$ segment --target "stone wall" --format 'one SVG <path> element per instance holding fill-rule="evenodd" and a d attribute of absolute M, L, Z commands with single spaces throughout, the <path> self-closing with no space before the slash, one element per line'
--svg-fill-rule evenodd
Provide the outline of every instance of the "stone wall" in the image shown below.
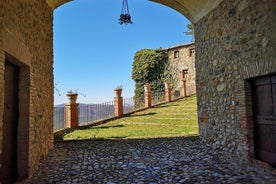
<path fill-rule="evenodd" d="M 2 154 L 3 134 L 4 93 L 5 83 L 4 79 L 5 59 L 20 67 L 19 88 L 19 114 L 18 137 L 18 168 L 19 180 L 23 179 L 31 175 L 38 167 L 39 161 L 46 156 L 48 152 L 53 146 L 53 46 L 52 41 L 53 37 L 52 28 L 52 19 L 53 13 L 51 8 L 47 5 L 45 1 L 30 0 L 26 1 L 17 1 L 1 0 L 0 5 L 0 90 L 0 159 Z M 0 161 L 0 170 L 1 168 L 2 158 Z"/>
<path fill-rule="evenodd" d="M 211 142 L 215 147 L 231 152 L 240 154 L 248 159 L 248 152 L 250 156 L 254 155 L 253 128 L 253 120 L 251 92 L 250 84 L 247 79 L 259 76 L 276 73 L 276 54 L 275 50 L 276 42 L 276 2 L 272 0 L 224 0 L 221 4 L 195 24 L 196 48 L 196 72 L 199 122 L 200 136 L 206 140 Z"/>
<path fill-rule="evenodd" d="M 188 44 L 182 44 L 174 46 L 169 47 L 168 49 L 169 57 L 169 61 L 176 75 L 178 81 L 177 84 L 176 89 L 174 93 L 183 93 L 183 80 L 182 82 L 183 76 L 183 70 L 188 70 L 188 72 L 186 80 L 187 94 L 188 96 L 196 93 L 196 87 L 195 80 L 196 82 L 195 65 L 195 45 L 194 43 L 190 43 Z M 175 57 L 174 53 L 176 52 L 180 52 L 179 53 L 178 57 Z M 184 94 L 180 94 L 183 95 L 184 97 Z"/>
<path fill-rule="evenodd" d="M 254 154 L 252 110 L 250 84 L 247 79 L 259 76 L 276 73 L 276 53 L 274 49 L 276 45 L 275 25 L 276 19 L 275 11 L 276 7 L 276 0 L 224 0 L 214 9 L 195 24 L 196 48 L 196 72 L 200 135 L 204 139 L 211 142 L 215 147 L 232 152 L 236 152 L 247 157 L 248 153 Z M 32 175 L 37 168 L 40 160 L 45 157 L 48 152 L 53 146 L 53 41 L 52 25 L 53 11 L 46 3 L 50 1 L 53 9 L 59 5 L 53 0 L 42 1 L 32 0 L 25 1 L 15 0 L 0 0 L 0 110 L 0 171 L 2 167 L 3 124 L 3 120 L 5 96 L 4 92 L 5 86 L 4 76 L 5 68 L 5 59 L 20 67 L 19 84 L 19 103 L 18 148 L 18 176 L 20 180 Z M 181 8 L 177 3 L 170 7 Z M 62 0 L 57 2 L 66 2 Z"/>

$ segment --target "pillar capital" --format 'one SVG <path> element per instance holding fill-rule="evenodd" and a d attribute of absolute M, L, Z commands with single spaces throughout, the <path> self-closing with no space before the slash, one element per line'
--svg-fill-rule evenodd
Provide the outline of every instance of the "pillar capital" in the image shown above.
<path fill-rule="evenodd" d="M 76 104 L 76 102 L 78 95 L 77 93 L 68 92 L 67 95 L 67 96 L 69 100 L 69 104 Z"/>
<path fill-rule="evenodd" d="M 144 91 L 146 92 L 150 92 L 151 91 L 151 87 L 150 84 L 145 84 L 144 87 Z"/>
<path fill-rule="evenodd" d="M 78 113 L 78 108 L 79 104 L 77 103 L 76 102 L 78 94 L 76 93 L 68 93 L 67 96 L 69 100 L 69 103 L 65 105 L 65 127 L 68 128 L 74 128 L 78 127 L 78 118 L 79 120 Z"/>

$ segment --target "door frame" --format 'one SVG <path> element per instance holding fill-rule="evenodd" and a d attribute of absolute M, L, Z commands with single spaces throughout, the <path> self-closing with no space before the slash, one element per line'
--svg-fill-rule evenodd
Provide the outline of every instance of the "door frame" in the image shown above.
<path fill-rule="evenodd" d="M 250 158 L 257 161 L 257 162 L 266 163 L 268 163 L 267 162 L 259 160 L 256 156 L 255 151 L 255 126 L 254 111 L 253 86 L 253 82 L 257 79 L 263 78 L 266 77 L 276 76 L 276 73 L 269 73 L 271 74 L 263 75 L 251 78 L 245 80 L 245 93 L 246 111 L 246 116 L 247 126 L 246 124 L 247 130 L 247 135 L 248 151 L 249 149 L 248 154 L 249 158 Z M 267 165 L 269 164 L 264 164 Z"/>
<path fill-rule="evenodd" d="M 7 53 L 5 53 L 5 57 L 4 61 L 6 62 L 6 60 L 11 63 L 19 67 L 19 72 L 18 91 L 19 89 L 18 96 L 18 121 L 17 142 L 17 181 L 21 181 L 26 179 L 28 178 L 29 156 L 29 137 L 30 115 L 30 68 L 22 62 L 18 60 L 18 59 Z M 4 63 L 4 67 L 5 69 L 5 65 Z"/>

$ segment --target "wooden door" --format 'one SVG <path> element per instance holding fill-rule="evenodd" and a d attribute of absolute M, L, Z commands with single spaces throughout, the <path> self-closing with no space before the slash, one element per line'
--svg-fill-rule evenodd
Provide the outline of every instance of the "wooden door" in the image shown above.
<path fill-rule="evenodd" d="M 4 76 L 5 84 L 4 107 L 3 133 L 2 159 L 1 162 L 2 164 L 0 177 L 0 183 L 2 182 L 3 184 L 16 182 L 17 178 L 17 148 L 18 126 L 18 95 L 19 73 L 19 68 L 15 65 L 12 64 L 6 60 L 5 65 L 5 72 Z"/>
<path fill-rule="evenodd" d="M 253 93 L 254 115 L 254 127 L 255 155 L 257 159 L 267 162 L 276 168 L 276 76 L 267 76 L 269 77 L 264 77 L 254 80 L 253 85 Z"/>

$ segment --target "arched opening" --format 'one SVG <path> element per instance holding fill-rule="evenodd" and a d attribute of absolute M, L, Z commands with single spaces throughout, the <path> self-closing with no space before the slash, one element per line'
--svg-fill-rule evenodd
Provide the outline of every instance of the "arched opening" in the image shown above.
<path fill-rule="evenodd" d="M 190 43 L 191 39 L 185 35 L 186 25 L 190 22 L 177 12 L 165 6 L 151 2 L 143 1 L 130 1 L 129 4 L 134 23 L 133 25 L 119 25 L 118 20 L 121 7 L 121 2 L 107 1 L 92 2 L 88 1 L 72 1 L 55 10 L 54 25 L 54 60 L 55 84 L 61 95 L 55 92 L 55 104 L 66 103 L 66 91 L 70 90 L 85 94 L 78 96 L 78 102 L 82 103 L 87 102 L 91 103 L 108 101 L 113 98 L 113 89 L 118 85 L 123 85 L 124 89 L 124 97 L 133 97 L 134 83 L 131 77 L 131 73 L 133 58 L 136 51 L 146 48 L 151 49 L 165 48 L 182 43 Z M 101 9 L 101 11 L 96 10 Z"/>
<path fill-rule="evenodd" d="M 254 135 L 248 133 L 253 131 L 248 126 L 253 116 L 251 102 L 247 103 L 246 89 L 248 85 L 245 81 L 249 79 L 255 80 L 261 76 L 270 76 L 275 73 L 275 32 L 275 0 L 264 1 L 231 0 L 227 1 L 218 0 L 214 1 L 202 0 L 195 1 L 191 0 L 156 0 L 159 2 L 171 7 L 185 15 L 196 25 L 197 53 L 197 67 L 199 71 L 197 76 L 198 98 L 200 133 L 203 138 L 209 139 L 214 147 L 231 152 L 243 157 L 248 154 L 248 148 L 254 155 L 254 148 L 248 146 L 248 142 Z M 9 1 L 1 2 L 2 13 L 0 17 L 1 40 L 0 45 L 1 74 L 0 79 L 1 88 L 0 101 L 1 105 L 0 112 L 0 144 L 3 145 L 3 120 L 5 100 L 10 97 L 5 96 L 5 81 L 4 77 L 5 65 L 7 59 L 6 52 L 27 65 L 29 69 L 23 77 L 27 82 L 24 86 L 25 104 L 22 108 L 26 122 L 27 136 L 26 155 L 29 159 L 24 159 L 24 168 L 27 168 L 29 176 L 36 170 L 40 159 L 44 157 L 52 147 L 53 142 L 52 127 L 53 79 L 52 72 L 52 17 L 54 9 L 69 1 L 67 0 L 47 0 L 43 1 Z M 274 81 L 267 85 L 274 89 Z M 275 79 L 270 77 L 270 82 Z M 2 146 L 0 152 L 3 153 Z M 2 159 L 0 165 L 2 166 Z"/>
<path fill-rule="evenodd" d="M 188 50 L 184 51 L 181 44 L 186 43 L 190 48 L 191 42 L 191 36 L 185 35 L 186 25 L 190 22 L 177 12 L 165 6 L 151 2 L 144 1 L 132 2 L 129 4 L 134 24 L 126 26 L 118 24 L 118 20 L 121 6 L 119 2 L 109 1 L 92 2 L 90 1 L 75 1 L 62 6 L 55 11 L 54 22 L 54 61 L 55 81 L 59 93 L 55 92 L 55 104 L 67 103 L 66 95 L 66 91 L 79 89 L 79 93 L 86 94 L 78 96 L 78 103 L 85 104 L 100 103 L 113 100 L 113 88 L 119 84 L 124 86 L 123 97 L 133 97 L 135 88 L 131 75 L 134 54 L 139 50 L 147 48 L 151 49 L 168 48 L 173 53 L 174 49 L 181 50 L 181 57 L 173 58 L 172 65 L 178 64 L 174 68 L 177 72 L 178 83 L 178 87 L 176 96 L 184 95 L 183 84 L 181 80 L 184 76 L 179 73 L 183 67 L 189 64 L 191 77 L 186 80 L 192 80 L 187 94 L 191 95 L 195 93 L 195 81 L 194 56 L 192 57 Z M 176 44 L 178 47 L 171 47 Z M 106 3 L 111 3 L 108 7 Z M 80 125 L 84 124 L 81 121 Z M 96 10 L 103 9 L 100 11 Z"/>
<path fill-rule="evenodd" d="M 152 0 L 171 7 L 187 17 L 196 25 L 196 33 L 199 49 L 197 68 L 199 71 L 197 77 L 199 108 L 199 121 L 201 132 L 201 136 L 212 141 L 214 145 L 231 152 L 240 151 L 245 155 L 247 154 L 248 143 L 253 141 L 251 127 L 247 127 L 247 123 L 251 121 L 251 113 L 253 107 L 251 103 L 249 112 L 246 112 L 245 101 L 247 101 L 245 96 L 240 94 L 246 93 L 246 89 L 245 80 L 275 73 L 275 61 L 270 57 L 275 44 L 269 44 L 269 39 L 275 40 L 271 31 L 274 27 L 269 23 L 275 21 L 275 17 L 273 11 L 275 4 L 272 0 L 262 4 L 257 1 L 248 1 L 244 0 L 238 1 L 225 1 L 221 4 L 222 0 L 210 1 L 201 0 L 197 1 L 188 0 L 184 1 L 174 0 L 170 1 L 162 0 Z M 52 3 L 52 7 L 54 8 L 68 1 L 65 0 Z M 229 33 L 228 30 L 235 30 L 238 35 Z M 253 54 L 262 50 L 255 58 L 251 58 Z M 251 15 L 250 20 L 243 19 L 249 14 Z M 229 125 L 229 120 L 238 124 Z M 231 45 L 230 40 L 236 43 L 236 46 Z M 234 137 L 228 129 L 233 129 Z M 256 19 L 261 26 L 257 28 Z M 257 17 L 258 12 L 262 12 L 261 16 Z M 263 36 L 266 33 L 261 42 L 259 37 Z M 255 35 L 255 43 L 252 42 Z M 236 81 L 231 84 L 228 82 L 232 81 Z M 244 49 L 245 44 L 247 48 L 252 49 Z M 249 40 L 249 35 L 253 36 Z M 233 76 L 233 71 L 237 73 Z M 223 76 L 218 75 L 223 72 Z M 250 153 L 255 152 L 250 149 Z M 230 96 L 226 99 L 225 95 Z M 225 70 L 219 67 L 225 67 Z M 227 73 L 229 68 L 230 74 Z M 227 103 L 232 105 L 226 105 Z"/>

